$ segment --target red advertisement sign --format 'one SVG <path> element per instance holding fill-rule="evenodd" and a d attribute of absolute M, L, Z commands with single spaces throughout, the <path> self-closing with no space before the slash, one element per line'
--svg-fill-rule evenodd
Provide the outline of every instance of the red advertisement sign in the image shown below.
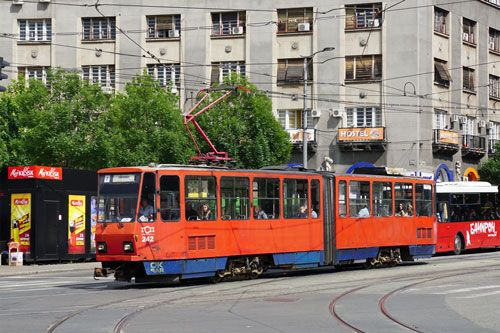
<path fill-rule="evenodd" d="M 34 166 L 20 166 L 16 167 L 8 167 L 8 179 L 30 179 L 34 178 L 39 179 L 43 179 L 62 180 L 62 168 L 58 167 Z"/>

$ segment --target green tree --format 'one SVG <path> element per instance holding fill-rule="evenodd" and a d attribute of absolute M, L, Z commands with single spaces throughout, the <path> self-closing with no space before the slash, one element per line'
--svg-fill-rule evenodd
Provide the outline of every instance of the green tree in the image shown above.
<path fill-rule="evenodd" d="M 26 164 L 25 155 L 21 142 L 22 135 L 18 115 L 18 109 L 10 96 L 4 95 L 0 100 L 0 168 L 7 166 L 18 165 Z"/>
<path fill-rule="evenodd" d="M 500 155 L 495 155 L 490 158 L 485 162 L 481 163 L 481 165 L 478 171 L 481 181 L 486 181 L 496 185 L 500 185 Z M 500 143 L 497 143 L 494 147 L 496 152 L 500 152 Z"/>
<path fill-rule="evenodd" d="M 194 147 L 190 144 L 183 122 L 182 112 L 178 106 L 178 97 L 160 85 L 151 75 L 144 74 L 135 76 L 125 87 L 125 93 L 118 93 L 109 113 L 107 114 L 111 137 L 111 164 L 117 166 L 147 165 L 151 162 L 158 163 L 186 163 L 193 154 Z"/>
<path fill-rule="evenodd" d="M 288 133 L 283 129 L 273 114 L 271 100 L 263 93 L 258 91 L 256 87 L 244 79 L 233 76 L 226 84 L 233 86 L 243 86 L 250 90 L 251 94 L 236 92 L 196 119 L 218 151 L 228 152 L 230 157 L 234 157 L 239 166 L 252 169 L 270 165 L 279 165 L 285 163 L 289 160 L 291 152 L 291 146 Z M 198 141 L 203 153 L 211 151 L 198 134 Z M 210 100 L 205 105 L 223 95 L 227 91 L 216 91 L 210 96 Z M 197 132 L 192 127 L 191 132 Z"/>
<path fill-rule="evenodd" d="M 20 135 L 16 141 L 24 155 L 24 161 L 28 164 L 36 164 L 77 168 L 96 169 L 108 166 L 107 153 L 108 149 L 107 132 L 104 122 L 100 119 L 102 114 L 110 107 L 110 97 L 102 92 L 101 88 L 82 81 L 77 74 L 58 70 L 48 75 L 50 85 L 49 89 L 40 81 L 32 79 L 27 86 L 22 76 L 9 87 L 6 98 L 10 99 L 16 108 L 19 122 Z"/>

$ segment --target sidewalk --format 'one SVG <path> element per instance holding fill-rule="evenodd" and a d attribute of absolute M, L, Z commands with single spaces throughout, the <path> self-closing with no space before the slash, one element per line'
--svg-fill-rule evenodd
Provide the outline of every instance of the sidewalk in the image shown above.
<path fill-rule="evenodd" d="M 0 277 L 16 276 L 25 275 L 31 275 L 54 272 L 81 271 L 89 271 L 89 274 L 93 274 L 94 267 L 101 267 L 101 262 L 85 262 L 83 263 L 55 263 L 39 264 L 33 264 L 22 266 L 14 266 L 0 265 Z"/>

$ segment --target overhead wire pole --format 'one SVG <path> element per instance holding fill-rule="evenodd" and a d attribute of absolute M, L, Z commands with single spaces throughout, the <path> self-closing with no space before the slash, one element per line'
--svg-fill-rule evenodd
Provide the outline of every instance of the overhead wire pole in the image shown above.
<path fill-rule="evenodd" d="M 336 48 L 333 47 L 326 47 L 319 51 L 315 52 L 309 56 L 301 56 L 304 58 L 304 62 L 303 77 L 304 81 L 303 92 L 303 134 L 302 132 L 303 140 L 303 165 L 304 169 L 307 169 L 307 156 L 308 150 L 307 141 L 307 81 L 308 79 L 307 74 L 307 70 L 308 60 L 312 60 L 315 55 L 322 52 L 332 51 Z"/>

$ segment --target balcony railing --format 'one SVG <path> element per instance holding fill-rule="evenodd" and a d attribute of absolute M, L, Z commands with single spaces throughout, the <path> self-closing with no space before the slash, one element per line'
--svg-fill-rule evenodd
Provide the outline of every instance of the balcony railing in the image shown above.
<path fill-rule="evenodd" d="M 442 153 L 452 155 L 459 151 L 459 137 L 458 133 L 453 131 L 441 129 L 433 129 L 433 152 L 438 153 Z"/>
<path fill-rule="evenodd" d="M 484 137 L 472 135 L 462 135 L 462 154 L 465 156 L 475 158 L 480 158 L 485 155 L 486 151 L 486 138 Z"/>
<path fill-rule="evenodd" d="M 358 150 L 362 151 L 377 150 L 385 150 L 387 142 L 385 132 L 385 127 L 363 127 L 359 128 L 339 128 L 337 140 L 339 147 L 343 150 Z"/>

